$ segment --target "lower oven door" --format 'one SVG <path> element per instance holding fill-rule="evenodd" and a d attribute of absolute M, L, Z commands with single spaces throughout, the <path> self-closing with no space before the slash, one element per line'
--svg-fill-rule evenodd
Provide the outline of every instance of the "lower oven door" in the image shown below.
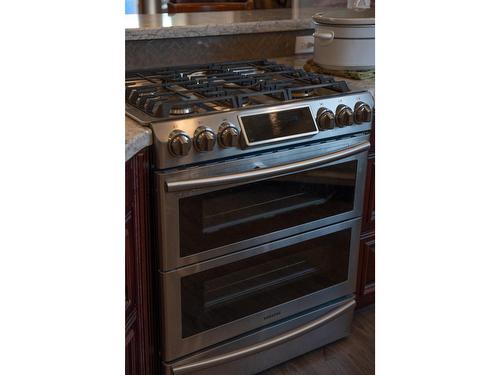
<path fill-rule="evenodd" d="M 284 239 L 175 270 L 161 273 L 162 301 L 162 360 L 168 361 L 272 323 L 353 293 L 355 288 L 360 222 L 359 218 L 300 234 Z"/>
<path fill-rule="evenodd" d="M 368 148 L 368 136 L 364 135 L 344 140 L 327 142 L 286 150 L 175 171 L 157 172 L 160 269 L 166 271 L 283 238 L 356 217 L 361 215 Z"/>

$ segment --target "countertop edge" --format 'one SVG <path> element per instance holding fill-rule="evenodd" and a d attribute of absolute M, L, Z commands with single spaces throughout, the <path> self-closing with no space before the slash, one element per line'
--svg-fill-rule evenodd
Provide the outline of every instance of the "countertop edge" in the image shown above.
<path fill-rule="evenodd" d="M 286 31 L 305 30 L 310 30 L 314 29 L 314 23 L 309 19 L 293 19 L 289 20 L 258 21 L 248 22 L 242 22 L 230 24 L 211 24 L 149 28 L 125 29 L 125 41 L 138 40 L 147 40 L 192 37 L 247 34 Z"/>
<path fill-rule="evenodd" d="M 125 139 L 125 161 L 129 160 L 141 150 L 151 145 L 152 143 L 152 133 L 150 129 L 146 127 L 139 124 L 127 116 L 126 115 L 125 122 L 125 128 L 126 132 Z"/>

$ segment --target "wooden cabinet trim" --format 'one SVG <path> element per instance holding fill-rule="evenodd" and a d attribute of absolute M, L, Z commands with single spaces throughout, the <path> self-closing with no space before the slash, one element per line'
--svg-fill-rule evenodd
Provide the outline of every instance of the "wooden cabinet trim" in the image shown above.
<path fill-rule="evenodd" d="M 134 331 L 134 339 L 126 345 L 137 345 L 137 352 L 132 348 L 126 347 L 126 355 L 137 355 L 135 362 L 129 358 L 125 359 L 127 366 L 132 365 L 136 366 L 135 372 L 130 372 L 131 375 L 148 375 L 156 373 L 156 352 L 154 343 L 152 310 L 153 306 L 152 283 L 152 275 L 153 271 L 152 262 L 152 257 L 150 249 L 149 220 L 150 195 L 149 188 L 149 149 L 143 149 L 126 163 L 126 203 L 126 235 L 130 236 L 132 257 L 127 260 L 126 276 L 132 277 L 129 283 L 129 288 L 133 288 L 136 301 L 131 301 L 128 305 L 129 310 L 126 323 L 126 338 L 130 334 L 130 330 Z M 130 272 L 130 268 L 135 268 L 134 273 Z"/>

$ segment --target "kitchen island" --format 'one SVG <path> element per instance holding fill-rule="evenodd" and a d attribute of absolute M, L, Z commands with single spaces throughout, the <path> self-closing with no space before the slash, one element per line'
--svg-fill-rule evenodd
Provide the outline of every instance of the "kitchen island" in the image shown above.
<path fill-rule="evenodd" d="M 311 18 L 315 13 L 321 10 L 321 8 L 288 8 L 261 10 L 187 13 L 143 15 L 136 14 L 132 15 L 126 15 L 126 30 L 125 34 L 126 40 L 146 40 L 172 38 L 198 37 L 271 32 L 312 29 L 314 28 Z"/>

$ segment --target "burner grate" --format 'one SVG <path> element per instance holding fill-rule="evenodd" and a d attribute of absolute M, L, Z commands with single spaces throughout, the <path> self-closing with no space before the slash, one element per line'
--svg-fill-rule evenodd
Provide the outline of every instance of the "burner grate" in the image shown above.
<path fill-rule="evenodd" d="M 147 107 L 146 112 L 156 117 L 163 118 L 195 113 L 203 113 L 228 108 L 237 108 L 235 96 L 221 96 L 216 98 L 181 100 L 172 101 L 168 100 L 153 100 Z"/>
<path fill-rule="evenodd" d="M 277 102 L 282 102 L 314 96 L 324 96 L 347 92 L 349 88 L 345 81 L 336 81 L 332 76 L 325 76 L 265 60 L 251 60 L 172 67 L 143 71 L 127 72 L 126 77 L 126 102 L 150 115 L 160 119 L 177 118 L 196 114 Z"/>

